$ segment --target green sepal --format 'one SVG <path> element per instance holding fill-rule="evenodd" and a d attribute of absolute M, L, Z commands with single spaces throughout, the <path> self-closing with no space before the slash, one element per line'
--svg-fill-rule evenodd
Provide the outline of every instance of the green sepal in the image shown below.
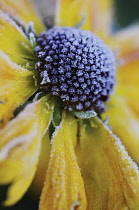
<path fill-rule="evenodd" d="M 55 127 L 60 125 L 60 124 L 62 118 L 62 114 L 61 103 L 58 99 L 55 104 L 54 109 L 52 120 L 53 124 Z"/>
<path fill-rule="evenodd" d="M 51 141 L 54 131 L 55 133 L 55 128 L 52 122 L 51 122 L 49 126 L 49 138 Z"/>

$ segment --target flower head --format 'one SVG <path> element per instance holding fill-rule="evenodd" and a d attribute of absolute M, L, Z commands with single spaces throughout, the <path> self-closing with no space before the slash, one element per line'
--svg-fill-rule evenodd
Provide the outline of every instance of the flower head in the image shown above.
<path fill-rule="evenodd" d="M 105 109 L 103 101 L 106 101 L 113 88 L 115 81 L 115 67 L 114 56 L 108 47 L 103 43 L 101 39 L 90 32 L 80 29 L 68 27 L 55 27 L 46 32 L 41 34 L 37 39 L 38 45 L 35 49 L 35 52 L 40 60 L 37 64 L 38 64 L 38 68 L 42 81 L 43 88 L 50 92 L 54 95 L 59 96 L 62 102 L 63 109 L 72 111 L 74 110 L 78 111 L 82 111 L 91 110 L 92 106 L 99 113 L 103 112 Z"/>
<path fill-rule="evenodd" d="M 0 184 L 10 184 L 4 205 L 11 205 L 17 202 L 25 193 L 33 179 L 41 150 L 41 139 L 47 146 L 42 148 L 49 159 L 43 158 L 42 164 L 47 166 L 46 178 L 42 191 L 39 208 L 41 210 L 91 209 L 120 209 L 124 208 L 139 209 L 139 171 L 137 166 L 127 153 L 138 162 L 139 158 L 137 150 L 139 136 L 138 103 L 137 91 L 139 88 L 138 83 L 139 47 L 136 41 L 139 33 L 138 26 L 118 32 L 115 36 L 110 33 L 109 27 L 112 20 L 111 16 L 112 2 L 100 0 L 75 1 L 61 0 L 56 17 L 56 21 L 59 25 L 46 30 L 42 22 L 34 9 L 32 2 L 28 0 L 15 2 L 14 0 L 0 0 L 0 92 Z M 117 71 L 117 83 L 116 81 L 116 65 L 114 54 L 101 38 L 110 46 L 112 50 L 119 46 L 121 51 L 118 58 L 121 64 Z M 86 21 L 82 29 L 77 28 L 82 12 L 86 13 Z M 40 178 L 45 172 L 40 174 L 36 184 L 40 185 Z M 122 143 L 127 147 L 127 152 Z"/>

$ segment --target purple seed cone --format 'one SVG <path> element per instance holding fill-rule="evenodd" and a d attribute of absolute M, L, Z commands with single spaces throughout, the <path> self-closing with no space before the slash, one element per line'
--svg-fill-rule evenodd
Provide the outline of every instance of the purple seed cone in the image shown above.
<path fill-rule="evenodd" d="M 86 111 L 93 109 L 99 113 L 105 112 L 105 107 L 104 102 L 108 99 L 110 94 L 112 91 L 115 84 L 115 62 L 113 54 L 106 44 L 98 37 L 90 32 L 80 29 L 68 27 L 54 27 L 48 31 L 43 33 L 37 38 L 38 46 L 34 50 L 40 61 L 37 64 L 37 68 L 40 72 L 40 76 L 42 80 L 41 84 L 44 89 L 45 90 L 52 93 L 52 95 L 59 96 L 62 102 L 62 108 L 67 110 Z"/>

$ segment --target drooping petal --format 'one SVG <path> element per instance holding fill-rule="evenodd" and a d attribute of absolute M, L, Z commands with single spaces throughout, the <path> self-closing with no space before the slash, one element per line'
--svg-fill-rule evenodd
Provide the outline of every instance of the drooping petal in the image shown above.
<path fill-rule="evenodd" d="M 48 167 L 48 163 L 50 155 L 51 145 L 49 133 L 47 132 L 43 138 L 42 143 L 42 147 L 40 156 L 38 165 L 36 174 L 35 175 L 32 187 L 33 194 L 34 193 L 40 196 L 40 192 L 42 191 L 42 189 L 44 182 L 46 174 L 46 171 Z M 76 137 L 77 129 L 77 120 L 74 118 L 70 118 L 70 125 L 72 128 L 72 142 L 74 147 L 76 146 L 77 142 L 77 135 Z"/>
<path fill-rule="evenodd" d="M 11 205 L 18 201 L 22 196 L 25 192 L 29 186 L 34 176 L 36 170 L 36 166 L 38 161 L 38 157 L 40 152 L 41 139 L 45 132 L 49 124 L 51 117 L 52 113 L 52 109 L 47 102 L 49 98 L 45 97 L 40 100 L 29 105 L 15 118 L 8 123 L 0 132 L 0 184 L 5 184 L 12 183 L 8 190 L 7 199 L 4 203 L 6 205 Z"/>
<path fill-rule="evenodd" d="M 139 146 L 139 117 L 136 115 L 128 104 L 127 99 L 122 96 L 115 96 L 117 95 L 113 96 L 107 106 L 107 111 L 104 115 L 105 118 L 108 117 L 108 122 L 112 128 L 113 132 L 119 137 L 120 137 L 130 156 L 138 163 L 139 163 L 139 154 L 138 150 Z"/>
<path fill-rule="evenodd" d="M 25 69 L 12 62 L 8 56 L 2 52 L 0 52 L 0 116 L 1 124 L 4 125 L 12 116 L 13 112 L 16 108 L 22 104 L 37 90 L 38 86 L 37 86 L 35 77 L 36 73 Z"/>
<path fill-rule="evenodd" d="M 86 201 L 84 189 L 84 186 L 79 169 L 74 151 L 74 148 L 72 140 L 73 136 L 72 129 L 72 124 L 70 124 L 71 119 L 72 118 L 67 116 L 62 122 L 60 126 L 58 127 L 57 127 L 56 131 L 53 136 L 51 154 L 45 182 L 41 197 L 40 204 L 40 210 L 45 210 L 45 209 L 49 210 L 63 209 L 61 210 L 74 209 L 78 209 L 82 210 L 86 209 Z"/>
<path fill-rule="evenodd" d="M 113 210 L 122 209 L 139 209 L 139 171 L 137 166 L 128 155 L 124 147 L 119 139 L 115 136 L 113 134 L 109 128 L 105 125 L 100 120 L 95 117 L 91 120 L 91 124 L 88 124 L 88 122 L 84 122 L 81 126 L 81 130 L 80 143 L 77 148 L 77 155 L 79 164 L 85 185 L 86 192 L 88 203 L 88 209 L 92 210 L 101 209 Z"/>
<path fill-rule="evenodd" d="M 118 83 L 117 86 L 116 91 L 118 95 L 122 95 L 125 97 L 127 97 L 127 101 L 128 103 L 138 115 L 139 117 L 139 108 L 138 110 L 139 104 L 139 55 L 139 38 L 138 40 L 139 34 L 139 25 L 135 25 L 126 29 L 124 29 L 119 32 L 114 36 L 113 41 L 114 44 L 117 49 L 118 47 L 119 55 L 119 63 L 120 65 L 118 69 L 117 76 Z"/>
<path fill-rule="evenodd" d="M 0 0 L 0 9 L 7 13 L 13 18 L 21 24 L 25 26 L 31 21 L 34 23 L 34 27 L 37 33 L 38 34 L 39 34 L 45 30 L 42 22 L 33 4 L 32 0 L 17 0 L 19 1 L 11 0 Z"/>
<path fill-rule="evenodd" d="M 57 10 L 56 23 L 59 25 L 65 26 L 66 25 L 70 26 L 74 26 L 78 24 L 85 18 L 85 22 L 82 28 L 89 30 L 103 37 L 107 36 L 110 32 L 112 17 L 112 0 L 86 0 L 88 1 L 80 0 L 57 0 Z"/>
<path fill-rule="evenodd" d="M 9 55 L 13 62 L 15 62 L 19 65 L 22 65 L 27 66 L 31 65 L 31 61 L 35 61 L 36 57 L 29 41 L 25 35 L 22 30 L 8 15 L 4 13 L 0 10 L 0 49 Z"/>
<path fill-rule="evenodd" d="M 42 142 L 42 146 L 40 156 L 38 165 L 36 173 L 34 178 L 33 181 L 31 189 L 34 195 L 35 194 L 36 196 L 40 196 L 40 194 L 42 190 L 43 187 L 46 174 L 46 171 L 48 167 L 49 157 L 50 157 L 51 143 L 49 133 L 47 132 L 43 138 Z M 75 118 L 71 118 L 70 120 L 70 124 L 72 127 L 72 139 L 73 145 L 75 148 L 77 141 L 77 135 L 76 137 L 77 129 L 77 120 Z"/>
<path fill-rule="evenodd" d="M 35 174 L 35 178 L 34 176 L 33 182 L 31 186 L 31 190 L 32 194 L 36 196 L 37 197 L 39 197 L 41 193 L 44 183 L 46 174 L 46 171 L 48 167 L 49 160 L 51 148 L 51 144 L 49 134 L 49 132 L 47 132 L 44 136 L 42 140 L 42 144 L 41 149 L 39 160 L 36 173 Z"/>

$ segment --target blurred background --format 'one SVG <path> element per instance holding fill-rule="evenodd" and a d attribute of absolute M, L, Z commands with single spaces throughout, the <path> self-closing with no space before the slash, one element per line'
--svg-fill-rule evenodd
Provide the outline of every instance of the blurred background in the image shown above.
<path fill-rule="evenodd" d="M 139 0 L 114 0 L 115 19 L 115 25 L 117 28 L 117 29 L 121 28 L 133 23 L 134 22 L 138 22 L 139 20 Z M 38 6 L 40 11 L 44 18 L 45 18 L 47 13 L 47 16 L 52 16 L 54 13 L 54 1 L 56 0 L 34 0 Z M 43 3 L 40 3 L 41 2 Z"/>
<path fill-rule="evenodd" d="M 114 29 L 117 30 L 132 24 L 132 23 L 136 23 L 139 22 L 139 0 L 115 0 L 114 3 L 115 16 Z M 0 206 L 0 210 L 38 210 L 39 196 L 35 196 L 30 189 L 29 189 L 25 196 L 15 205 L 11 207 L 4 207 Z M 38 5 L 40 12 L 43 16 L 44 17 L 53 16 L 54 12 L 54 7 L 53 0 L 34 0 Z M 8 186 L 0 186 L 0 203 L 4 200 L 6 195 L 6 191 Z"/>
<path fill-rule="evenodd" d="M 117 29 L 124 27 L 126 27 L 126 26 L 139 21 L 139 1 L 137 0 L 115 0 L 115 23 L 117 27 Z"/>

